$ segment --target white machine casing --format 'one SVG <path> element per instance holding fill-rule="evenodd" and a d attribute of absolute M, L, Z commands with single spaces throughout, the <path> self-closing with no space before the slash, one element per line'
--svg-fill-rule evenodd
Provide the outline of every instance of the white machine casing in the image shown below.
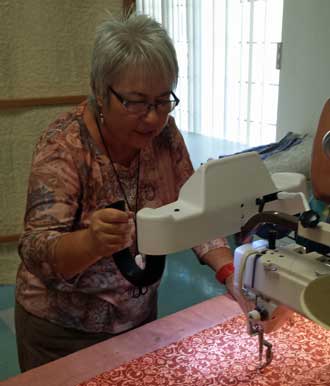
<path fill-rule="evenodd" d="M 245 293 L 257 304 L 258 308 L 267 311 L 267 319 L 271 319 L 273 313 L 278 305 L 284 305 L 314 321 L 326 329 L 330 329 L 330 309 L 329 305 L 330 285 L 330 259 L 314 252 L 306 253 L 305 248 L 296 244 L 291 244 L 285 247 L 279 247 L 274 250 L 268 249 L 268 243 L 264 240 L 259 240 L 249 244 L 245 244 L 235 249 L 234 262 L 235 269 L 234 278 L 234 283 L 237 288 L 244 289 Z M 255 314 L 251 313 L 251 318 Z"/>
<path fill-rule="evenodd" d="M 246 221 L 258 212 L 257 198 L 280 191 L 306 193 L 306 187 L 305 176 L 293 172 L 290 180 L 287 173 L 276 173 L 271 176 L 257 152 L 250 152 L 210 161 L 200 167 L 188 180 L 181 189 L 178 200 L 174 202 L 156 209 L 144 208 L 137 213 L 138 244 L 139 251 L 146 254 L 157 255 L 166 254 L 193 247 L 201 243 L 221 236 L 225 237 L 239 232 Z M 274 210 L 294 214 L 304 210 L 302 200 L 298 198 L 294 199 L 287 198 L 273 203 L 266 203 L 265 210 Z"/>
<path fill-rule="evenodd" d="M 140 252 L 151 255 L 168 254 L 189 248 L 218 237 L 225 237 L 239 232 L 249 219 L 260 211 L 258 200 L 268 195 L 277 194 L 277 200 L 265 203 L 263 211 L 276 211 L 293 215 L 308 210 L 306 181 L 303 175 L 295 173 L 279 173 L 271 175 L 256 152 L 250 152 L 210 161 L 200 167 L 188 180 L 182 188 L 177 201 L 156 209 L 144 208 L 137 213 L 138 246 Z M 270 318 L 276 305 L 283 304 L 317 322 L 326 328 L 330 328 L 330 308 L 327 304 L 330 291 L 330 264 L 328 258 L 316 253 L 305 253 L 303 248 L 296 245 L 270 250 L 263 240 L 262 242 L 244 245 L 237 249 L 235 255 L 235 285 L 241 290 L 258 300 L 258 304 L 267 310 Z M 327 224 L 321 223 L 315 228 L 306 230 L 299 225 L 298 233 L 317 242 L 330 246 L 330 230 Z"/>

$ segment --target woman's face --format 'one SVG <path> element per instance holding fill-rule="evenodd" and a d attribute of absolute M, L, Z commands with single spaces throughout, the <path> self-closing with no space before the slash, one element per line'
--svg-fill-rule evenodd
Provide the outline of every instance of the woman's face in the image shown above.
<path fill-rule="evenodd" d="M 111 87 L 117 96 L 109 90 L 110 96 L 109 102 L 106 106 L 102 106 L 103 110 L 105 127 L 104 133 L 109 144 L 121 146 L 126 150 L 140 150 L 147 146 L 162 130 L 166 126 L 168 118 L 168 113 L 159 112 L 153 108 L 143 114 L 130 113 L 119 99 L 121 98 L 127 101 L 134 102 L 141 101 L 149 103 L 155 103 L 171 99 L 171 82 L 160 79 L 155 79 L 146 83 L 143 78 L 135 75 L 133 70 L 133 74 L 111 85 Z"/>

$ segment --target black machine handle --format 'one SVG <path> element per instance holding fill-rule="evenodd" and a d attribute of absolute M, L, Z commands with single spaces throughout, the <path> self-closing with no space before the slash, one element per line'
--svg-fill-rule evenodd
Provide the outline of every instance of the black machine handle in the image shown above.
<path fill-rule="evenodd" d="M 250 218 L 247 222 L 241 229 L 240 237 L 242 241 L 248 237 L 249 235 L 256 234 L 260 237 L 269 241 L 269 249 L 275 249 L 275 240 L 288 236 L 291 231 L 297 232 L 299 220 L 296 216 L 289 215 L 285 213 L 278 212 L 272 211 L 265 211 L 257 214 Z"/>
<path fill-rule="evenodd" d="M 165 261 L 166 255 L 155 256 L 151 255 L 146 255 L 146 264 L 144 269 L 141 269 L 136 263 L 135 259 L 132 255 L 129 248 L 126 248 L 122 250 L 113 254 L 113 257 L 118 269 L 125 278 L 127 280 L 135 286 L 139 288 L 147 287 L 153 284 L 158 281 L 161 277 L 163 273 L 165 266 Z M 107 208 L 119 209 L 117 210 L 125 211 L 125 200 L 121 200 L 108 205 Z"/>

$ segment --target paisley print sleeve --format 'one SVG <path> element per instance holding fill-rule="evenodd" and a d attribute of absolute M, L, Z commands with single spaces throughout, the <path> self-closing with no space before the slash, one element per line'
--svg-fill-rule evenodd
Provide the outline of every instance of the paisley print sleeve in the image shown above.
<path fill-rule="evenodd" d="M 56 138 L 44 137 L 37 145 L 32 164 L 27 197 L 27 204 L 24 222 L 25 227 L 19 243 L 19 253 L 27 269 L 46 284 L 59 280 L 54 270 L 54 249 L 57 241 L 61 235 L 72 230 L 79 204 L 79 197 L 81 190 L 78 171 L 72 155 L 67 145 L 68 138 L 63 135 L 55 135 Z"/>

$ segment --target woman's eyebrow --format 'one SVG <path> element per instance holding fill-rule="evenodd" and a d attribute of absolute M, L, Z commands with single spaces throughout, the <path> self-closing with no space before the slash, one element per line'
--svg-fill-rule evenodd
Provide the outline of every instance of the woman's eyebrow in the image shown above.
<path fill-rule="evenodd" d="M 125 96 L 135 96 L 147 98 L 150 96 L 146 94 L 136 91 L 132 91 L 128 92 L 122 92 L 125 93 Z M 156 98 L 162 97 L 170 94 L 171 92 L 171 90 L 169 90 L 155 97 Z"/>

